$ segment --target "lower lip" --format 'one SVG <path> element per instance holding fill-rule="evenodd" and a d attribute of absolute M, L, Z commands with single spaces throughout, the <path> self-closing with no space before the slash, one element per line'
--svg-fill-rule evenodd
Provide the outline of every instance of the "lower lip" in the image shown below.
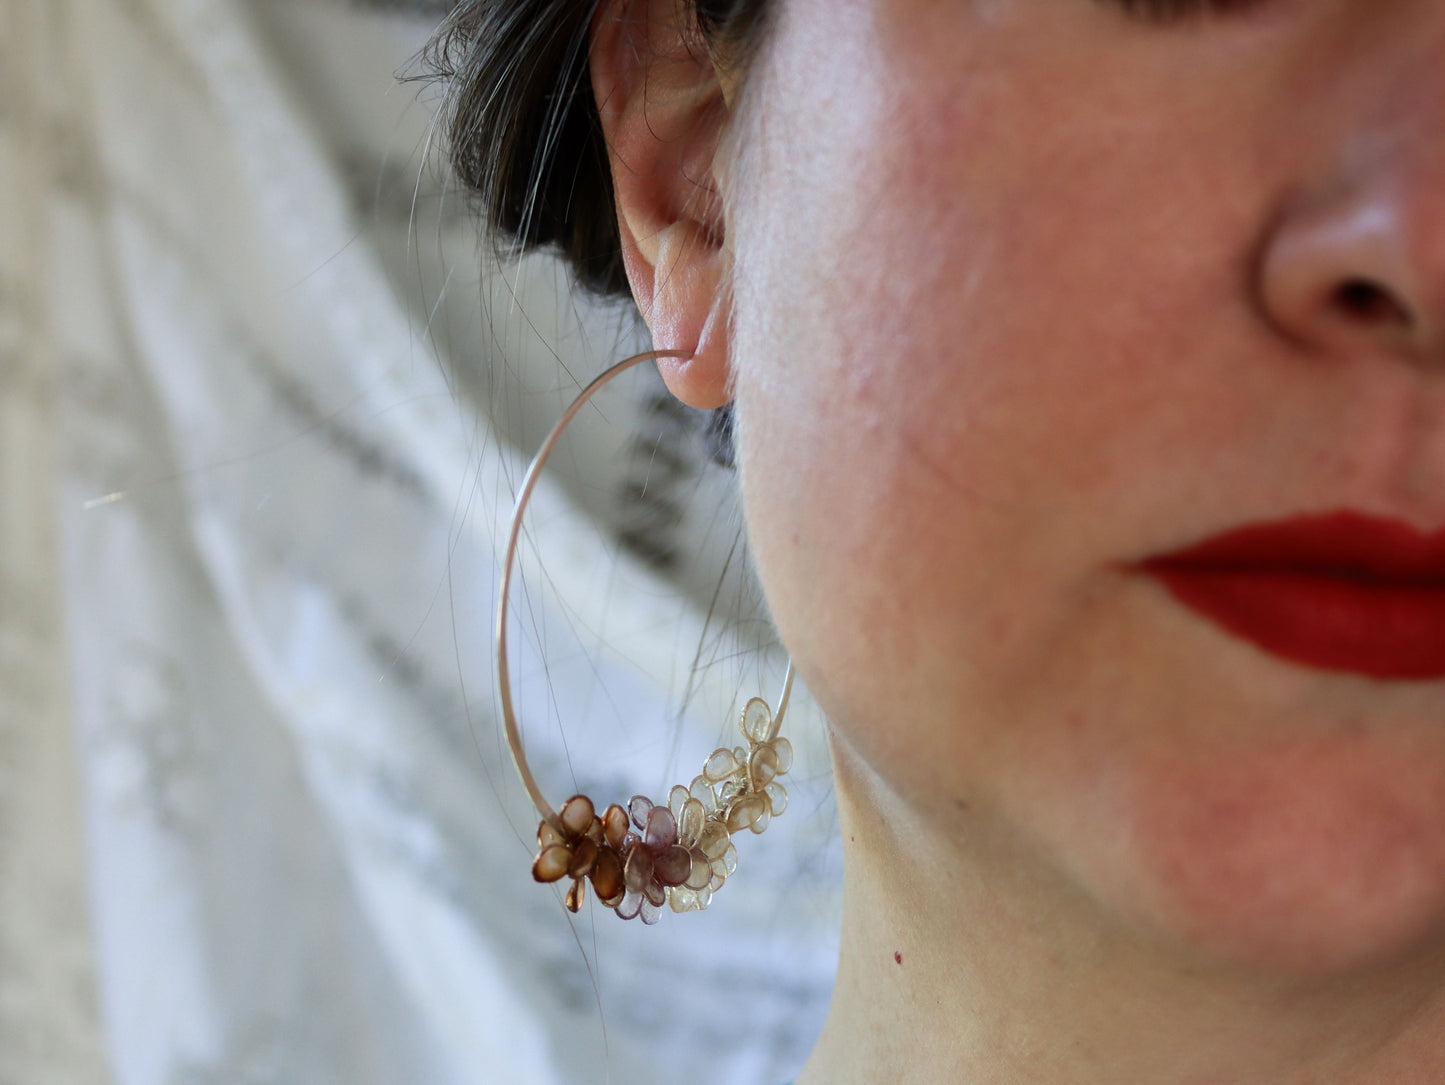
<path fill-rule="evenodd" d="M 1445 677 L 1445 584 L 1413 584 L 1349 579 L 1299 571 L 1222 566 L 1161 564 L 1146 567 L 1181 603 L 1234 634 L 1283 659 L 1320 669 L 1355 673 L 1375 678 L 1428 680 Z"/>

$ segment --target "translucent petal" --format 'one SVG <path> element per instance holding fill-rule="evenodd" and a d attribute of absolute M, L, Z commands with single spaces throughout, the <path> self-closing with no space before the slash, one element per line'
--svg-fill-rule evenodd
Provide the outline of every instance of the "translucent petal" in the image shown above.
<path fill-rule="evenodd" d="M 719 858 L 729 845 L 729 833 L 723 825 L 716 821 L 709 820 L 705 825 L 699 837 L 698 846 L 709 859 Z"/>
<path fill-rule="evenodd" d="M 749 754 L 747 748 L 740 746 L 736 746 L 733 751 L 735 758 L 740 766 L 746 765 Z"/>
<path fill-rule="evenodd" d="M 768 799 L 771 813 L 774 817 L 779 816 L 787 809 L 788 801 L 788 793 L 783 785 L 775 781 L 767 786 L 765 793 Z"/>
<path fill-rule="evenodd" d="M 727 821 L 727 827 L 730 833 L 734 833 L 750 827 L 765 810 L 765 799 L 760 795 L 745 795 L 736 801 L 729 810 Z"/>
<path fill-rule="evenodd" d="M 595 816 L 595 809 L 591 800 L 585 795 L 575 795 L 563 805 L 560 815 L 563 830 L 569 840 L 582 836 L 590 826 Z"/>
<path fill-rule="evenodd" d="M 536 881 L 546 883 L 554 882 L 565 876 L 572 860 L 571 851 L 564 845 L 550 845 L 540 853 L 534 863 L 533 876 Z"/>
<path fill-rule="evenodd" d="M 640 909 L 640 915 L 644 924 L 651 925 L 656 923 L 660 917 L 662 902 L 654 902 L 650 900 L 643 899 Z"/>
<path fill-rule="evenodd" d="M 629 824 L 628 814 L 620 805 L 615 803 L 610 805 L 602 818 L 605 839 L 608 845 L 615 849 L 621 847 L 628 830 Z"/>
<path fill-rule="evenodd" d="M 691 875 L 693 863 L 692 853 L 687 849 L 679 845 L 674 845 L 656 857 L 654 863 L 654 880 L 667 887 L 681 886 Z"/>
<path fill-rule="evenodd" d="M 771 818 L 769 811 L 765 806 L 758 816 L 749 827 L 754 834 L 761 834 L 766 830 Z"/>
<path fill-rule="evenodd" d="M 710 868 L 711 876 L 710 881 L 715 888 L 721 884 L 730 875 L 726 865 L 723 860 L 720 858 L 712 861 Z"/>
<path fill-rule="evenodd" d="M 773 711 L 760 696 L 754 696 L 743 710 L 743 733 L 751 743 L 767 743 L 767 734 L 773 727 Z"/>
<path fill-rule="evenodd" d="M 629 802 L 629 812 L 632 823 L 639 831 L 643 829 L 648 815 L 653 807 L 653 802 L 644 796 L 636 795 Z"/>
<path fill-rule="evenodd" d="M 702 803 L 693 798 L 689 798 L 683 807 L 679 819 L 678 832 L 679 842 L 688 847 L 695 846 L 699 835 L 706 821 L 706 812 Z"/>
<path fill-rule="evenodd" d="M 652 854 L 643 846 L 635 846 L 629 850 L 624 865 L 624 881 L 629 892 L 635 891 L 641 892 L 646 885 L 652 881 L 654 862 Z"/>
<path fill-rule="evenodd" d="M 729 876 L 736 872 L 738 860 L 736 848 L 730 843 L 722 858 L 722 861 L 727 874 Z"/>
<path fill-rule="evenodd" d="M 742 831 L 747 828 L 755 814 L 753 807 L 749 804 L 739 801 L 729 807 L 726 820 L 726 826 L 730 834 Z"/>
<path fill-rule="evenodd" d="M 619 896 L 625 889 L 625 884 L 622 864 L 619 855 L 610 849 L 599 852 L 597 861 L 589 874 L 599 897 L 605 902 Z"/>
<path fill-rule="evenodd" d="M 675 785 L 669 793 L 669 808 L 674 818 L 680 820 L 683 807 L 690 797 L 689 789 L 681 785 Z"/>
<path fill-rule="evenodd" d="M 583 878 L 590 873 L 600 853 L 599 847 L 589 838 L 583 838 L 572 851 L 571 860 L 567 872 L 568 876 L 577 879 Z"/>
<path fill-rule="evenodd" d="M 740 767 L 739 761 L 734 752 L 726 749 L 717 749 L 708 759 L 703 770 L 703 776 L 709 781 L 715 783 L 728 779 L 736 773 Z"/>
<path fill-rule="evenodd" d="M 722 887 L 726 879 L 724 875 L 715 872 L 706 891 L 710 893 L 714 893 Z M 700 890 L 700 897 L 702 892 Z"/>
<path fill-rule="evenodd" d="M 787 738 L 779 737 L 770 744 L 774 750 L 777 757 L 777 770 L 779 774 L 785 774 L 790 771 L 794 761 L 794 752 L 791 744 Z"/>
<path fill-rule="evenodd" d="M 715 891 L 712 887 L 705 887 L 696 893 L 697 908 L 699 910 L 706 909 L 711 902 L 712 896 Z"/>
<path fill-rule="evenodd" d="M 772 721 L 772 713 L 766 702 L 759 698 L 753 698 L 746 705 L 742 716 L 741 725 L 743 734 L 753 743 L 766 742 Z"/>
<path fill-rule="evenodd" d="M 659 908 L 666 903 L 666 888 L 655 881 L 651 881 L 643 888 L 644 903 L 650 903 Z"/>
<path fill-rule="evenodd" d="M 690 890 L 698 890 L 707 886 L 711 879 L 712 875 L 711 863 L 700 850 L 694 850 L 690 855 L 690 871 L 685 883 L 686 888 Z"/>
<path fill-rule="evenodd" d="M 761 745 L 755 749 L 750 757 L 748 768 L 750 779 L 754 790 L 762 790 L 778 775 L 778 761 L 776 751 L 769 745 Z"/>
<path fill-rule="evenodd" d="M 539 826 L 537 839 L 540 850 L 554 845 L 566 843 L 564 837 L 546 821 L 542 821 Z"/>
<path fill-rule="evenodd" d="M 719 802 L 720 806 L 728 805 L 737 793 L 739 789 L 736 783 L 730 780 L 722 786 L 719 792 Z"/>
<path fill-rule="evenodd" d="M 579 911 L 585 899 L 585 881 L 577 880 L 572 883 L 566 895 L 566 906 L 570 912 L 575 913 Z"/>
<path fill-rule="evenodd" d="M 712 813 L 716 808 L 716 796 L 709 781 L 704 776 L 698 775 L 692 782 L 690 792 L 693 798 L 703 805 L 705 813 Z"/>
<path fill-rule="evenodd" d="M 643 903 L 644 899 L 640 892 L 628 891 L 616 909 L 618 916 L 625 920 L 632 919 L 638 915 Z"/>
<path fill-rule="evenodd" d="M 672 846 L 677 843 L 677 824 L 671 812 L 667 807 L 655 806 L 647 815 L 643 837 L 645 845 L 655 853 Z"/>
<path fill-rule="evenodd" d="M 669 905 L 674 912 L 680 913 L 696 909 L 697 894 L 692 890 L 680 887 L 669 890 Z"/>

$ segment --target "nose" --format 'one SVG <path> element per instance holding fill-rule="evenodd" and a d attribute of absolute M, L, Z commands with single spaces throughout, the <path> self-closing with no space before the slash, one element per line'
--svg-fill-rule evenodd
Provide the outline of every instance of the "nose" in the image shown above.
<path fill-rule="evenodd" d="M 1274 322 L 1291 338 L 1317 351 L 1333 354 L 1387 353 L 1419 363 L 1445 364 L 1445 178 L 1431 198 L 1432 207 L 1412 206 L 1403 196 L 1376 189 L 1330 207 L 1286 213 L 1265 251 L 1261 277 L 1264 307 Z"/>
<path fill-rule="evenodd" d="M 1445 370 L 1445 119 L 1439 106 L 1445 83 L 1436 72 L 1427 89 L 1417 82 L 1411 94 L 1394 98 L 1384 117 L 1361 118 L 1358 140 L 1343 138 L 1331 154 L 1339 167 L 1321 170 L 1281 209 L 1266 238 L 1258 269 L 1260 299 L 1270 320 L 1284 335 L 1318 353 L 1343 356 L 1380 353 Z"/>

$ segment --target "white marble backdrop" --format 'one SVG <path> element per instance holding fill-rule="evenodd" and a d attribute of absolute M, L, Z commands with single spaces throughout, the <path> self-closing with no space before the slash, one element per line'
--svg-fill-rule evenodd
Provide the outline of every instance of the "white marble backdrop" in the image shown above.
<path fill-rule="evenodd" d="M 741 850 L 743 868 L 705 916 L 671 916 L 651 930 L 588 910 L 570 924 L 555 895 L 527 877 L 534 818 L 513 778 L 497 732 L 489 661 L 498 533 L 524 458 L 568 396 L 636 337 L 621 315 L 577 302 L 545 260 L 490 273 L 464 200 L 427 164 L 429 99 L 395 80 L 445 4 L 246 0 L 5 0 L 0 6 L 0 1083 L 780 1082 L 798 1068 L 822 1022 L 836 942 L 838 862 L 820 727 L 803 702 L 789 731 L 800 749 L 789 813 Z M 745 576 L 727 472 L 707 467 L 692 429 L 644 378 L 592 413 L 537 500 L 517 671 L 536 769 L 558 802 L 576 787 L 613 799 L 687 778 L 727 730 L 732 703 L 776 679 L 779 662 Z M 667 568 L 635 561 L 617 541 L 628 531 Z M 733 574 L 714 605 L 713 589 L 731 553 Z"/>

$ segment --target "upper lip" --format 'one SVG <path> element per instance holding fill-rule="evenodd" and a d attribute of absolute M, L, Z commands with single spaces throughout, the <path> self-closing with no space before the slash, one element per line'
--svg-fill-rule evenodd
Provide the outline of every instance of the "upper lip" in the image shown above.
<path fill-rule="evenodd" d="M 1144 566 L 1249 573 L 1280 573 L 1339 578 L 1368 583 L 1445 587 L 1445 528 L 1429 534 L 1402 521 L 1346 510 L 1245 525 L 1144 562 Z"/>

